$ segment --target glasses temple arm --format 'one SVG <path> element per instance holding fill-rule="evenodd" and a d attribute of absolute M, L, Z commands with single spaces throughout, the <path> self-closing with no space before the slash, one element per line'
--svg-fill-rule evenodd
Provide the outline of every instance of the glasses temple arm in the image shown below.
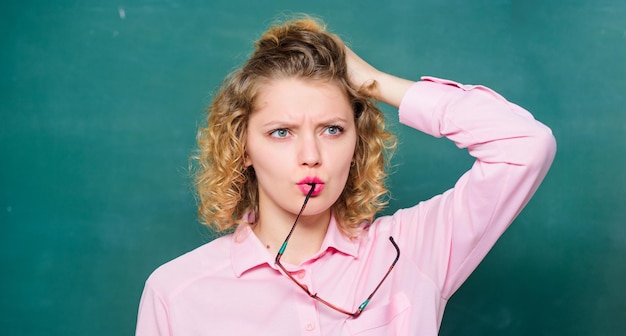
<path fill-rule="evenodd" d="M 287 246 L 288 241 L 294 230 L 299 218 L 304 210 L 307 203 L 310 197 L 315 189 L 316 183 L 308 183 L 311 187 L 307 195 L 306 196 L 302 206 L 285 240 L 282 244 L 279 250 L 275 259 L 275 263 L 278 263 L 284 252 Z"/>

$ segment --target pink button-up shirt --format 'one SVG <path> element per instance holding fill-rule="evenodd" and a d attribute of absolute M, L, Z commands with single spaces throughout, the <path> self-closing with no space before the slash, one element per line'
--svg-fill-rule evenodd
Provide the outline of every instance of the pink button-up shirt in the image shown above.
<path fill-rule="evenodd" d="M 459 179 L 453 189 L 415 206 L 378 219 L 357 239 L 348 239 L 340 233 L 333 217 L 320 251 L 302 264 L 287 266 L 296 279 L 322 298 L 348 311 L 356 310 L 382 278 L 395 257 L 395 250 L 387 238 L 392 235 L 402 251 L 398 263 L 360 317 L 354 319 L 331 309 L 311 298 L 279 271 L 274 264 L 274 258 L 257 238 L 248 225 L 240 225 L 233 234 L 221 237 L 158 268 L 147 280 L 139 309 L 136 335 L 437 335 L 447 301 L 467 278 L 528 201 L 545 175 L 553 159 L 556 146 L 551 131 L 523 109 L 483 86 L 469 86 L 425 76 L 410 88 L 403 99 L 399 110 L 400 122 L 436 137 L 446 136 L 477 159 L 473 167 Z"/>

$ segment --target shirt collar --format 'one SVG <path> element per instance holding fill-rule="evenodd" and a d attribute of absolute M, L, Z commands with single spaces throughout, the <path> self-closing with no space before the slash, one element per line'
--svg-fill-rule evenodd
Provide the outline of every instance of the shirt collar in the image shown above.
<path fill-rule="evenodd" d="M 269 254 L 265 247 L 259 240 L 252 230 L 251 225 L 254 219 L 254 214 L 250 213 L 245 216 L 248 220 L 238 226 L 235 231 L 231 236 L 231 258 L 233 270 L 236 276 L 239 277 L 245 272 L 255 267 L 264 265 L 265 264 L 277 270 L 277 268 L 274 263 L 275 256 Z M 321 258 L 330 248 L 344 254 L 357 258 L 358 254 L 359 242 L 358 238 L 351 239 L 342 234 L 339 229 L 334 215 L 331 215 L 328 229 L 319 252 L 310 258 L 312 260 Z"/>
<path fill-rule="evenodd" d="M 342 234 L 339 228 L 335 217 L 333 213 L 330 220 L 328 229 L 320 251 L 324 252 L 331 248 L 335 250 L 344 254 L 352 256 L 353 258 L 357 258 L 358 254 L 359 242 L 359 238 L 349 238 Z"/>

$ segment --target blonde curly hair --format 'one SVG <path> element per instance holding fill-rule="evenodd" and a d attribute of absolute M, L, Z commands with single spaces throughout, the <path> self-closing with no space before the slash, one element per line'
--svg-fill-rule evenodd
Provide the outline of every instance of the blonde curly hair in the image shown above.
<path fill-rule="evenodd" d="M 387 205 L 386 171 L 391 153 L 396 146 L 396 139 L 385 127 L 384 116 L 368 93 L 374 89 L 375 83 L 367 87 L 356 88 L 351 86 L 348 80 L 344 44 L 339 37 L 328 32 L 321 21 L 306 17 L 272 26 L 255 43 L 255 50 L 248 60 L 225 79 L 208 109 L 207 126 L 199 129 L 197 138 L 199 147 L 196 157 L 195 178 L 199 207 L 198 214 L 201 222 L 218 232 L 231 231 L 248 211 L 254 211 L 258 214 L 258 189 L 254 168 L 245 166 L 246 136 L 249 115 L 253 110 L 256 98 L 263 84 L 274 79 L 295 78 L 334 83 L 345 92 L 353 108 L 358 137 L 354 155 L 354 161 L 344 190 L 332 207 L 340 229 L 345 236 L 354 237 L 365 224 L 371 222 L 376 213 Z"/>

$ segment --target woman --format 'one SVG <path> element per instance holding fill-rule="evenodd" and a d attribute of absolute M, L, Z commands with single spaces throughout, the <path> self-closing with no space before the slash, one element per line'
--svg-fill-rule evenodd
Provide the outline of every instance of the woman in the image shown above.
<path fill-rule="evenodd" d="M 427 77 L 415 83 L 381 72 L 362 60 L 314 20 L 303 19 L 270 28 L 257 42 L 255 52 L 243 66 L 228 77 L 209 108 L 208 126 L 200 131 L 197 184 L 202 222 L 229 233 L 158 268 L 147 281 L 140 305 L 137 335 L 437 335 L 447 301 L 476 267 L 533 194 L 550 166 L 555 152 L 555 142 L 550 130 L 525 111 L 486 87 L 461 85 L 450 81 Z M 400 122 L 436 137 L 446 136 L 477 159 L 451 190 L 392 215 L 374 219 L 375 213 L 385 206 L 385 157 L 395 146 L 394 138 L 385 128 L 383 115 L 373 102 L 380 101 L 399 108 Z"/>

